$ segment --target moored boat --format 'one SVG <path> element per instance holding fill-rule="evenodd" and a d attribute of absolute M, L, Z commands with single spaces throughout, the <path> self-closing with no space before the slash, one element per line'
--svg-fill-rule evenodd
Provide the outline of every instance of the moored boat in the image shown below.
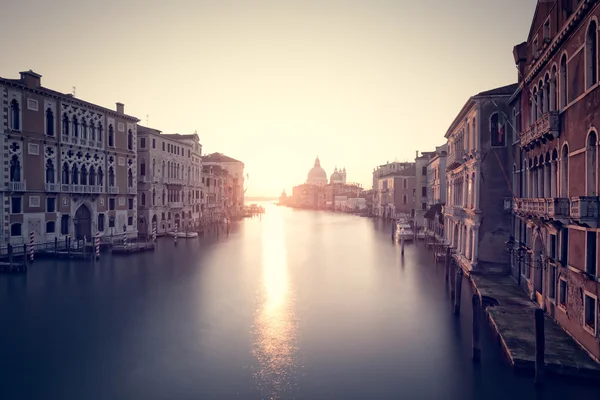
<path fill-rule="evenodd" d="M 172 237 L 178 236 L 176 237 L 181 238 L 196 238 L 199 236 L 197 232 L 176 232 L 178 233 L 172 232 L 168 232 L 168 235 Z"/>

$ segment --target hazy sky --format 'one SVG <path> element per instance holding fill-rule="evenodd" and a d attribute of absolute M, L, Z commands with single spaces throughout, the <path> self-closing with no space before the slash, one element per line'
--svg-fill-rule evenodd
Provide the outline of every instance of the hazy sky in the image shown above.
<path fill-rule="evenodd" d="M 526 39 L 537 0 L 394 0 L 320 0 L 239 1 L 121 0 L 85 1 L 76 0 L 22 0 L 3 3 L 0 27 L 0 77 L 17 78 L 19 71 L 31 69 L 43 75 L 42 84 L 48 88 L 69 93 L 76 86 L 76 97 L 111 108 L 117 100 L 125 103 L 125 111 L 153 127 L 168 133 L 191 133 L 197 130 L 205 153 L 218 151 L 244 161 L 249 175 L 247 195 L 276 195 L 296 184 L 304 182 L 317 154 L 329 176 L 336 165 L 347 167 L 348 179 L 370 188 L 372 167 L 389 161 L 414 159 L 415 150 L 427 151 L 444 142 L 444 133 L 470 94 L 515 82 L 517 75 L 511 48 Z"/>

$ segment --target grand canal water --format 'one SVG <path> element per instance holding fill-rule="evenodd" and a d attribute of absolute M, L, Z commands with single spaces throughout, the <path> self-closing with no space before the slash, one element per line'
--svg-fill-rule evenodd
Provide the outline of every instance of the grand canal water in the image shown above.
<path fill-rule="evenodd" d="M 486 329 L 483 339 L 482 363 L 474 366 L 470 360 L 471 328 L 470 290 L 463 286 L 462 318 L 453 317 L 441 265 L 436 267 L 422 245 L 407 245 L 404 258 L 390 240 L 390 228 L 380 222 L 354 216 L 270 207 L 262 219 L 249 219 L 233 225 L 230 234 L 180 241 L 175 248 L 171 239 L 161 239 L 155 254 L 101 258 L 100 263 L 36 261 L 26 276 L 0 276 L 0 399 L 313 399 L 447 399 L 568 398 L 597 396 L 597 388 L 575 386 L 550 380 L 541 394 L 535 391 L 530 377 L 516 377 L 502 358 L 498 347 Z"/>

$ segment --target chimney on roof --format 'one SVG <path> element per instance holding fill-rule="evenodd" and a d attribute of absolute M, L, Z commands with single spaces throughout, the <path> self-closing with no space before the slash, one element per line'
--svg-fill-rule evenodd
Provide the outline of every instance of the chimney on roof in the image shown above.
<path fill-rule="evenodd" d="M 124 104 L 119 102 L 117 102 L 116 105 L 116 109 L 117 113 L 122 114 L 124 114 Z"/>
<path fill-rule="evenodd" d="M 27 71 L 20 72 L 20 78 L 28 87 L 33 88 L 37 88 L 41 86 L 41 75 L 38 74 L 34 72 L 30 69 L 31 70 Z"/>

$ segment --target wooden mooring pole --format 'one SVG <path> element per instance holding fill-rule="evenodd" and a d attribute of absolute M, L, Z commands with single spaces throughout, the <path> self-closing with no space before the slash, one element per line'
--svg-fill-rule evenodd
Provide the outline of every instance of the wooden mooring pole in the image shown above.
<path fill-rule="evenodd" d="M 481 354 L 480 337 L 480 331 L 481 321 L 480 323 L 481 315 L 481 302 L 478 294 L 476 292 L 472 297 L 473 324 L 472 329 L 473 329 L 472 358 L 473 362 L 479 362 Z"/>
<path fill-rule="evenodd" d="M 9 243 L 7 246 L 8 257 L 9 261 L 9 268 L 11 268 L 12 269 L 14 262 L 13 248 L 12 244 Z"/>
<path fill-rule="evenodd" d="M 544 362 L 545 344 L 544 321 L 544 312 L 541 308 L 536 308 L 534 312 L 535 324 L 535 370 L 534 383 L 536 386 L 540 386 L 543 384 L 544 376 Z"/>
<path fill-rule="evenodd" d="M 449 279 L 450 260 L 451 250 L 449 245 L 446 249 L 445 260 L 445 279 L 447 283 Z"/>
<path fill-rule="evenodd" d="M 458 316 L 460 314 L 461 296 L 462 290 L 463 272 L 461 267 L 457 267 L 456 277 L 456 281 L 455 283 L 456 287 L 455 291 L 454 314 Z"/>
<path fill-rule="evenodd" d="M 456 277 L 455 272 L 455 265 L 456 265 L 454 260 L 451 260 L 450 265 L 449 276 L 449 280 L 451 299 L 452 304 L 454 304 L 455 298 L 455 281 Z"/>

